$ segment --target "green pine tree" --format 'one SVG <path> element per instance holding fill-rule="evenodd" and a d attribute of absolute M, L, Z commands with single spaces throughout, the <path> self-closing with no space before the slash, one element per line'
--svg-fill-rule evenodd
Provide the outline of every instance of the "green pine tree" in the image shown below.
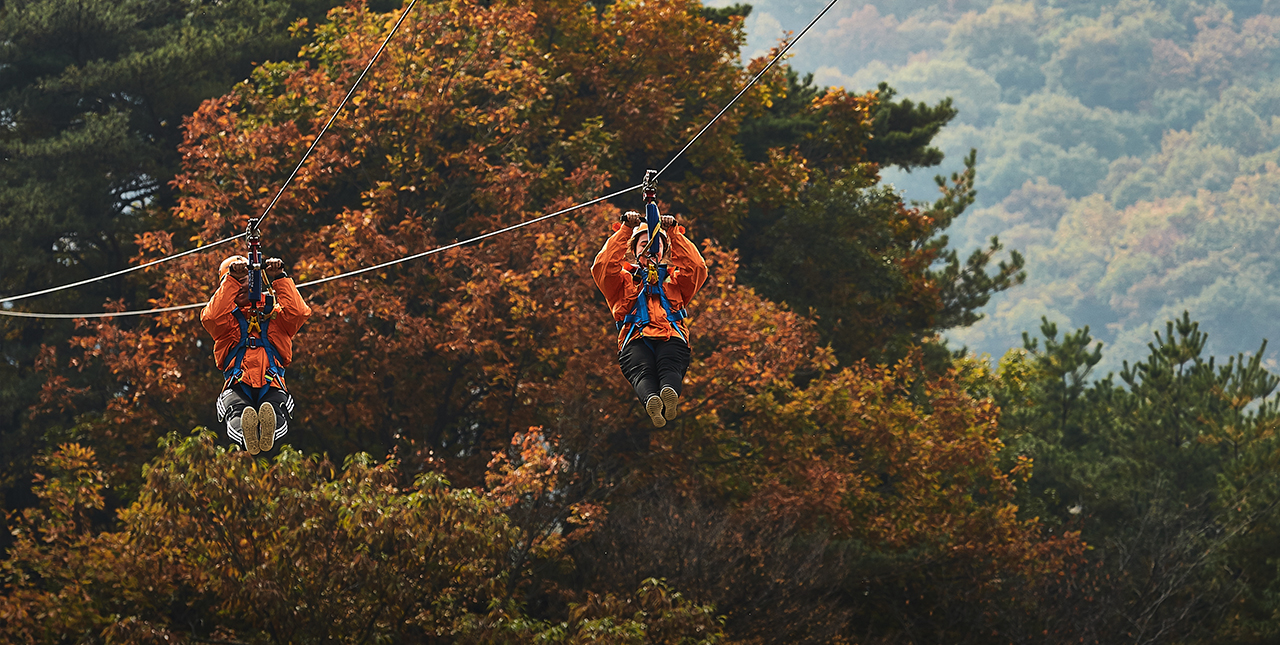
<path fill-rule="evenodd" d="M 125 268 L 135 251 L 135 234 L 158 227 L 152 219 L 163 215 L 174 200 L 169 184 L 178 169 L 182 121 L 205 99 L 222 94 L 247 76 L 255 63 L 296 57 L 300 42 L 287 29 L 299 18 L 319 20 L 338 0 L 11 0 L 0 3 L 0 136 L 0 290 L 0 296 L 15 295 Z M 28 460 L 49 423 L 70 424 L 68 419 L 32 424 L 28 416 L 45 378 L 35 370 L 40 346 L 62 347 L 71 333 L 71 324 L 0 317 L 0 441 L 5 445 L 0 490 L 29 482 Z M 146 286 L 120 278 L 15 304 L 39 311 L 99 311 L 108 298 L 130 305 L 145 304 Z M 174 244 L 182 248 L 188 242 L 179 235 Z"/>

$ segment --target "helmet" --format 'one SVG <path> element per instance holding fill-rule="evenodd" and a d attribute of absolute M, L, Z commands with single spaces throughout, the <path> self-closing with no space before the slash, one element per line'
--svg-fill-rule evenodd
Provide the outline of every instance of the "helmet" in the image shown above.
<path fill-rule="evenodd" d="M 648 233 L 648 227 L 647 223 L 642 223 L 633 229 L 629 242 L 629 246 L 633 254 L 638 254 L 637 245 L 639 235 L 643 233 Z M 659 228 L 658 236 L 665 250 L 670 248 L 669 240 L 665 229 Z"/>
<path fill-rule="evenodd" d="M 227 274 L 228 275 L 231 265 L 237 262 L 248 262 L 246 257 L 238 255 L 235 255 L 228 257 L 221 262 L 218 272 L 218 280 L 220 284 Z"/>

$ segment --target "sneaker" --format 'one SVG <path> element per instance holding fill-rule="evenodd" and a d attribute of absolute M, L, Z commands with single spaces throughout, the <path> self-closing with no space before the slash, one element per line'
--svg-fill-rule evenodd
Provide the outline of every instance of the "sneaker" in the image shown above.
<path fill-rule="evenodd" d="M 666 424 L 666 420 L 663 415 L 663 403 L 661 398 L 657 395 L 653 395 L 646 401 L 645 410 L 649 415 L 654 426 L 657 427 L 662 427 Z"/>
<path fill-rule="evenodd" d="M 678 398 L 678 394 L 671 386 L 664 386 L 659 395 L 664 406 L 663 415 L 667 421 L 675 419 L 677 415 Z"/>
<path fill-rule="evenodd" d="M 258 411 L 259 437 L 258 443 L 260 452 L 266 452 L 271 450 L 273 446 L 274 436 L 277 426 L 276 414 L 273 405 L 268 402 L 263 402 Z"/>
<path fill-rule="evenodd" d="M 243 412 L 241 418 L 241 430 L 244 436 L 244 441 L 245 447 L 251 456 L 260 453 L 259 436 L 259 421 L 257 411 L 251 407 L 247 407 Z"/>

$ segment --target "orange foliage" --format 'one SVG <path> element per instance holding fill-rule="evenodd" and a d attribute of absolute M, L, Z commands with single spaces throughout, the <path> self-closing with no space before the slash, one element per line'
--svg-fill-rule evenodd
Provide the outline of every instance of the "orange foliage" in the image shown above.
<path fill-rule="evenodd" d="M 103 509 L 105 477 L 98 469 L 93 450 L 68 443 L 38 465 L 50 471 L 36 476 L 35 491 L 43 507 L 26 509 L 18 517 L 10 513 L 14 543 L 0 567 L 0 578 L 4 583 L 5 595 L 0 596 L 0 636 L 7 642 L 55 642 L 62 636 L 81 631 L 87 626 L 101 627 L 105 623 L 94 597 L 95 585 L 100 579 L 96 572 L 120 567 L 122 538 L 115 534 L 98 535 L 93 531 L 90 515 Z"/>
<path fill-rule="evenodd" d="M 1010 476 L 997 465 L 996 409 L 967 395 L 953 374 L 925 377 L 912 360 L 893 366 L 857 365 L 836 373 L 832 350 L 817 345 L 813 323 L 736 283 L 737 259 L 707 236 L 732 229 L 745 209 L 747 186 L 767 185 L 779 196 L 808 175 L 799 153 L 779 149 L 760 165 L 745 161 L 732 140 L 737 121 L 787 87 L 779 71 L 703 139 L 661 185 L 664 211 L 678 214 L 701 245 L 712 275 L 691 307 L 694 356 L 680 419 L 652 436 L 615 361 L 612 321 L 590 278 L 589 265 L 620 209 L 604 204 L 476 245 L 303 292 L 315 313 L 295 339 L 296 360 L 288 381 L 300 404 L 287 442 L 336 454 L 399 452 L 406 470 L 445 469 L 462 486 L 489 486 L 489 499 L 514 517 L 517 548 L 534 557 L 559 558 L 566 528 L 587 534 L 604 518 L 598 489 L 617 496 L 644 479 L 676 480 L 752 513 L 805 518 L 805 530 L 821 526 L 893 551 L 922 550 L 928 558 L 948 559 L 976 587 L 993 584 L 995 570 L 1027 575 L 1056 568 L 1077 542 L 1041 540 L 1035 523 L 1016 519 Z M 282 256 L 298 283 L 383 262 L 592 198 L 675 150 L 737 89 L 746 73 L 731 61 L 742 41 L 739 29 L 705 21 L 690 1 L 617 2 L 600 12 L 573 2 L 485 3 L 454 0 L 418 4 L 395 41 L 265 223 L 267 251 Z M 264 207 L 394 18 L 355 5 L 335 10 L 298 62 L 266 64 L 230 95 L 206 103 L 189 120 L 172 229 L 204 242 L 232 235 Z M 194 313 L 173 313 L 128 326 L 107 322 L 86 325 L 76 344 L 85 360 L 106 365 L 121 386 L 109 403 L 98 440 L 125 455 L 112 466 L 127 471 L 147 454 L 141 448 L 168 430 L 210 422 L 220 380 Z M 210 298 L 220 254 L 185 257 L 154 273 L 156 306 L 183 304 Z M 858 157 L 870 98 L 836 93 L 817 100 L 842 138 L 841 155 Z M 145 259 L 169 250 L 171 231 L 141 237 Z M 903 235 L 932 228 L 927 213 L 903 211 Z M 264 476 L 248 462 L 234 464 L 245 479 Z M 217 522 L 247 522 L 229 509 Z M 917 259 L 927 266 L 937 251 L 927 247 Z M 612 606 L 616 600 L 594 597 L 586 606 Z"/>
<path fill-rule="evenodd" d="M 600 14 L 575 3 L 477 4 L 459 1 L 419 6 L 265 223 L 268 251 L 283 255 L 298 283 L 377 263 L 511 223 L 600 194 L 637 157 L 649 163 L 675 149 L 746 80 L 744 71 L 731 64 L 741 32 L 701 19 L 696 2 L 616 3 Z M 469 459 L 469 482 L 516 429 L 542 424 L 579 450 L 626 428 L 633 413 L 604 343 L 608 322 L 585 268 L 618 212 L 606 204 L 482 244 L 304 292 L 316 311 L 296 340 L 300 356 L 290 382 L 300 397 L 299 422 L 308 434 L 290 439 L 342 453 L 400 445 Z M 267 204 L 291 163 L 311 141 L 391 17 L 354 6 L 337 9 L 303 53 L 311 62 L 268 64 L 228 96 L 206 103 L 189 121 L 174 226 L 206 241 L 228 236 Z M 90 325 L 77 344 L 90 358 L 102 360 L 127 388 L 109 401 L 105 434 L 139 447 L 162 429 L 205 421 L 218 386 L 205 341 L 185 311 L 130 329 L 111 322 Z M 745 208 L 744 189 L 758 175 L 781 187 L 800 179 L 790 169 L 804 164 L 744 162 L 731 141 L 736 122 L 786 87 L 781 75 L 773 73 L 689 153 L 700 171 L 663 184 L 664 209 L 687 215 L 694 233 L 731 220 Z M 219 253 L 178 260 L 156 274 L 156 305 L 197 302 L 211 296 Z M 140 238 L 147 257 L 170 249 L 171 232 L 157 231 Z M 798 326 L 789 314 L 773 311 L 758 323 L 763 327 Z M 706 337 L 741 325 L 727 320 L 706 325 Z M 563 419 L 589 412 L 590 419 L 570 425 Z M 739 313 L 752 304 L 725 303 Z"/>
<path fill-rule="evenodd" d="M 151 465 L 141 499 L 118 513 L 119 531 L 95 532 L 82 517 L 88 511 L 101 510 L 104 480 L 92 451 L 70 443 L 45 461 L 54 476 L 36 481 L 43 508 L 26 510 L 15 532 L 16 543 L 0 571 L 5 584 L 0 600 L 0 638 L 7 642 L 59 642 L 75 635 L 87 642 L 306 642 L 319 640 L 477 643 L 522 642 L 570 643 L 595 633 L 598 642 L 635 642 L 624 637 L 635 632 L 666 635 L 650 642 L 713 643 L 719 631 L 709 608 L 692 603 L 652 580 L 631 594 L 586 597 L 561 625 L 529 620 L 512 599 L 507 581 L 523 568 L 507 556 L 519 548 L 518 537 L 497 505 L 430 472 L 403 486 L 394 459 L 377 464 L 366 455 L 353 456 L 342 470 L 322 458 L 308 458 L 286 447 L 272 463 L 218 448 L 207 432 L 186 439 L 166 438 L 164 453 Z"/>

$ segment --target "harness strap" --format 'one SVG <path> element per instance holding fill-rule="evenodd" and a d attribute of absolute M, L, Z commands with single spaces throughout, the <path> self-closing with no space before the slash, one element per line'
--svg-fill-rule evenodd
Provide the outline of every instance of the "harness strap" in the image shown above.
<path fill-rule="evenodd" d="M 688 337 L 679 325 L 680 321 L 687 319 L 688 315 L 686 308 L 673 312 L 673 307 L 664 290 L 663 286 L 669 274 L 667 265 L 659 265 L 657 270 L 658 278 L 657 282 L 651 284 L 644 281 L 643 274 L 648 271 L 643 267 L 637 267 L 632 275 L 643 282 L 642 288 L 636 299 L 636 304 L 631 313 L 625 316 L 622 321 L 616 321 L 615 325 L 619 331 L 630 325 L 629 329 L 622 343 L 624 347 L 638 330 L 651 323 L 647 300 L 650 295 L 658 295 L 660 303 L 666 314 L 666 320 L 670 322 L 682 340 L 688 343 Z"/>
<path fill-rule="evenodd" d="M 239 380 L 243 374 L 243 360 L 249 349 L 261 348 L 265 350 L 268 364 L 266 373 L 270 380 L 276 381 L 278 385 L 283 383 L 285 369 L 281 366 L 282 360 L 277 350 L 269 340 L 269 327 L 271 320 L 270 315 L 260 315 L 255 322 L 251 323 L 243 311 L 238 307 L 232 312 L 239 326 L 240 340 L 228 353 L 222 369 L 228 385 Z M 250 331 L 256 331 L 259 336 L 251 336 Z"/>

